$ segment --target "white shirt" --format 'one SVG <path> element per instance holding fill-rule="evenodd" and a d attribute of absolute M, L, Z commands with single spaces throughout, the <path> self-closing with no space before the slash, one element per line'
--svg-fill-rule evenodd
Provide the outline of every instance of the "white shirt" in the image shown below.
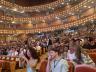
<path fill-rule="evenodd" d="M 68 51 L 67 55 L 67 59 L 68 59 L 72 61 L 74 60 L 72 59 L 76 59 L 75 52 L 74 53 L 70 53 L 70 51 Z"/>
<path fill-rule="evenodd" d="M 54 64 L 54 60 L 51 64 L 51 68 L 52 72 L 68 72 L 68 64 L 66 60 L 62 59 L 60 60 L 56 60 Z M 55 64 L 55 68 L 54 66 Z"/>

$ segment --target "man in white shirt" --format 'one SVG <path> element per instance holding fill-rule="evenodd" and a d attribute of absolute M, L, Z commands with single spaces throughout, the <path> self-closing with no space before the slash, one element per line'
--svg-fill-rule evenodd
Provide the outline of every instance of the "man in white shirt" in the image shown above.
<path fill-rule="evenodd" d="M 68 64 L 66 60 L 62 59 L 62 57 L 60 55 L 60 47 L 54 47 L 56 48 L 52 48 L 49 52 L 48 64 L 47 65 L 46 72 L 68 72 Z"/>

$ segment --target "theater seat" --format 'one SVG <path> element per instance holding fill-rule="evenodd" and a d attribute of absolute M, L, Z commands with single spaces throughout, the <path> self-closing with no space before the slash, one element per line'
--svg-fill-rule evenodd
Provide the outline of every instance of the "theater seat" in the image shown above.
<path fill-rule="evenodd" d="M 86 65 L 77 65 L 75 68 L 75 72 L 96 72 L 96 68 L 94 67 L 93 67 Z"/>
<path fill-rule="evenodd" d="M 74 72 L 74 64 L 72 62 L 68 61 L 69 69 L 69 71 L 67 72 Z"/>
<path fill-rule="evenodd" d="M 43 61 L 41 64 L 39 71 L 40 72 L 46 72 L 47 61 Z"/>
<path fill-rule="evenodd" d="M 0 72 L 2 72 L 2 63 L 0 63 Z"/>

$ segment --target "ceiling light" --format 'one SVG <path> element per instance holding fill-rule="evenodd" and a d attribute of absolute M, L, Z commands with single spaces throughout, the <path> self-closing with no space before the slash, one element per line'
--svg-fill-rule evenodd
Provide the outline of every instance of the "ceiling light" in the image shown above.
<path fill-rule="evenodd" d="M 24 11 L 19 12 L 22 13 L 24 13 Z"/>
<path fill-rule="evenodd" d="M 2 7 L 1 5 L 0 8 Z"/>
<path fill-rule="evenodd" d="M 69 5 L 69 3 L 66 4 Z"/>
<path fill-rule="evenodd" d="M 91 6 L 88 6 L 88 8 L 91 8 Z"/>
<path fill-rule="evenodd" d="M 43 20 L 41 21 L 45 23 L 45 20 Z"/>
<path fill-rule="evenodd" d="M 4 21 L 0 21 L 0 23 L 2 22 Z"/>
<path fill-rule="evenodd" d="M 13 11 L 17 11 L 16 7 L 15 9 L 14 7 Z"/>
<path fill-rule="evenodd" d="M 51 7 L 47 7 L 50 9 L 51 9 Z"/>
<path fill-rule="evenodd" d="M 70 14 L 73 15 L 74 15 L 74 13 Z"/>
<path fill-rule="evenodd" d="M 8 9 L 7 7 L 6 9 Z"/>
<path fill-rule="evenodd" d="M 86 8 L 88 6 L 83 6 Z"/>
<path fill-rule="evenodd" d="M 30 24 L 33 22 L 29 21 L 29 25 Z"/>
<path fill-rule="evenodd" d="M 54 10 L 54 8 L 51 9 Z"/>
<path fill-rule="evenodd" d="M 91 20 L 91 22 L 94 22 L 94 20 Z"/>
<path fill-rule="evenodd" d="M 56 16 L 55 18 L 57 19 L 61 19 L 60 18 Z"/>
<path fill-rule="evenodd" d="M 42 32 L 37 32 L 40 33 Z"/>
<path fill-rule="evenodd" d="M 16 21 L 12 21 L 13 25 L 15 22 Z"/>
<path fill-rule="evenodd" d="M 64 2 L 60 3 L 63 5 L 64 5 Z"/>
<path fill-rule="evenodd" d="M 40 12 L 37 8 L 36 11 L 36 12 Z"/>
<path fill-rule="evenodd" d="M 93 1 L 90 3 L 95 3 Z"/>

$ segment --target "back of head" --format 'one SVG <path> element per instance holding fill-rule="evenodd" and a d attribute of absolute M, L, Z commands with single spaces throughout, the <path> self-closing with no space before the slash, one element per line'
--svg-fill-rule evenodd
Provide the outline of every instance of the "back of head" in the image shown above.
<path fill-rule="evenodd" d="M 37 52 L 34 48 L 30 47 L 28 47 L 30 53 L 33 59 L 38 59 L 39 57 Z"/>

